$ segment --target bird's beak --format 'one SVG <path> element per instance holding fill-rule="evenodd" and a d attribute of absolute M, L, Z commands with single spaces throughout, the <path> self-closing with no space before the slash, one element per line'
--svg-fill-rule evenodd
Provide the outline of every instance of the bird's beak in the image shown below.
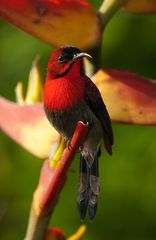
<path fill-rule="evenodd" d="M 80 52 L 82 53 L 75 54 L 73 57 L 73 61 L 74 61 L 80 58 L 85 57 L 92 59 L 93 59 L 92 56 L 84 52 Z"/>

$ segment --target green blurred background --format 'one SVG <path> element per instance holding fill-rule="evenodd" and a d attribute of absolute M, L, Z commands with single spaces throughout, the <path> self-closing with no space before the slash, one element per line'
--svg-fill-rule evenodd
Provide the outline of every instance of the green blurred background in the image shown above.
<path fill-rule="evenodd" d="M 156 129 L 153 127 L 114 125 L 115 144 L 112 157 L 103 154 L 100 160 L 101 195 L 100 195 L 98 212 L 95 221 L 91 223 L 86 219 L 84 223 L 87 225 L 87 232 L 84 239 L 97 240 L 152 240 L 156 239 Z M 37 184 L 42 160 L 36 158 L 21 148 L 1 132 L 0 165 L 0 239 L 7 240 L 14 240 L 23 239 L 26 229 L 30 206 L 33 192 Z M 105 32 L 103 42 L 103 59 L 102 66 L 107 67 L 127 70 L 139 73 L 150 78 L 156 78 L 156 16 L 146 17 L 133 15 L 120 11 L 110 22 Z M 0 19 L 0 87 L 1 95 L 11 100 L 15 101 L 14 89 L 18 81 L 22 80 L 26 88 L 28 76 L 32 61 L 37 54 L 41 55 L 40 66 L 43 80 L 45 76 L 46 64 L 53 47 L 51 47 L 18 30 Z M 62 193 L 58 204 L 51 220 L 51 225 L 61 227 L 65 232 L 67 236 L 71 235 L 81 224 L 76 208 L 76 199 L 78 175 L 78 158 L 72 164 L 73 171 L 69 172 L 68 180 Z M 102 1 L 92 1 L 91 1 L 96 10 Z"/>

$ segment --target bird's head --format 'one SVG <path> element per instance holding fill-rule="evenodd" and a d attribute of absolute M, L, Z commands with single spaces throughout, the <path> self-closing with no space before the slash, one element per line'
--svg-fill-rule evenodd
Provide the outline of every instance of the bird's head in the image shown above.
<path fill-rule="evenodd" d="M 48 66 L 47 73 L 48 78 L 53 79 L 55 79 L 65 75 L 65 74 L 69 73 L 72 68 L 73 70 L 73 67 L 71 66 L 75 65 L 75 70 L 77 69 L 80 73 L 80 68 L 81 66 L 81 71 L 83 71 L 82 60 L 83 56 L 84 57 L 92 58 L 89 54 L 82 52 L 77 48 L 72 46 L 67 46 L 65 47 L 61 47 L 58 49 L 54 50 L 49 60 Z"/>

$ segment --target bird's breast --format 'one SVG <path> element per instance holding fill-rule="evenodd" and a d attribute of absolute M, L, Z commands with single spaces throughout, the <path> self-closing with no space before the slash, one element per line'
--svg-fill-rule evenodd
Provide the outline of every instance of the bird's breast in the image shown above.
<path fill-rule="evenodd" d="M 63 137 L 67 139 L 71 138 L 73 134 L 76 127 L 77 122 L 80 121 L 87 122 L 90 124 L 94 123 L 93 122 L 93 118 L 94 118 L 93 114 L 85 103 L 86 102 L 82 101 L 65 110 L 55 111 L 51 111 L 45 107 L 46 116 L 53 126 Z"/>
<path fill-rule="evenodd" d="M 66 78 L 61 78 L 54 80 L 50 80 L 46 81 L 44 89 L 44 104 L 46 108 L 52 111 L 60 111 L 65 110 L 73 106 L 83 99 L 84 97 L 84 91 L 85 91 L 84 87 L 84 83 L 83 79 L 79 78 L 71 80 L 70 78 L 70 80 Z"/>

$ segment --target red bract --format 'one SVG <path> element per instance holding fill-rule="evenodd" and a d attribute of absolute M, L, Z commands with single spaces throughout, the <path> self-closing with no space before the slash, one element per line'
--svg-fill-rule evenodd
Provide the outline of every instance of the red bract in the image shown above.
<path fill-rule="evenodd" d="M 92 79 L 99 89 L 108 109 L 110 115 L 113 122 L 149 125 L 156 125 L 156 114 L 155 110 L 156 104 L 156 83 L 150 79 L 146 79 L 143 77 L 137 74 L 124 71 L 117 70 L 111 69 L 104 69 L 98 71 L 93 77 Z"/>
<path fill-rule="evenodd" d="M 45 240 L 66 240 L 66 238 L 63 231 L 61 229 L 54 227 L 49 229 L 48 228 L 47 236 Z"/>
<path fill-rule="evenodd" d="M 0 0 L 0 15 L 5 19 L 26 32 L 46 42 L 55 46 L 58 46 L 67 44 L 76 45 L 82 48 L 86 48 L 90 47 L 96 43 L 100 40 L 100 27 L 98 19 L 96 13 L 88 2 L 84 0 L 78 0 L 74 1 L 70 0 L 63 1 L 59 0 L 39 0 L 35 1 L 23 0 L 12 0 L 14 1 L 6 0 Z"/>
<path fill-rule="evenodd" d="M 63 0 L 65 1 L 57 0 L 36 0 L 35 2 L 34 0 L 34 5 L 40 7 L 38 6 L 42 6 L 40 5 L 51 8 L 54 7 L 65 7 L 66 4 L 69 4 L 70 7 L 82 6 L 85 7 L 90 7 L 90 5 L 87 1 L 83 0 Z M 1 5 L 11 9 L 11 8 L 17 10 L 22 11 L 20 10 L 25 10 L 29 7 L 31 6 L 28 0 L 11 0 L 13 1 L 7 0 L 1 0 Z"/>
<path fill-rule="evenodd" d="M 60 135 L 56 132 L 54 128 L 51 127 L 44 114 L 43 107 L 41 103 L 32 105 L 19 105 L 9 101 L 1 97 L 0 100 L 0 128 L 15 141 L 27 150 L 40 158 L 47 158 L 51 147 L 54 147 L 59 144 L 60 139 Z"/>

